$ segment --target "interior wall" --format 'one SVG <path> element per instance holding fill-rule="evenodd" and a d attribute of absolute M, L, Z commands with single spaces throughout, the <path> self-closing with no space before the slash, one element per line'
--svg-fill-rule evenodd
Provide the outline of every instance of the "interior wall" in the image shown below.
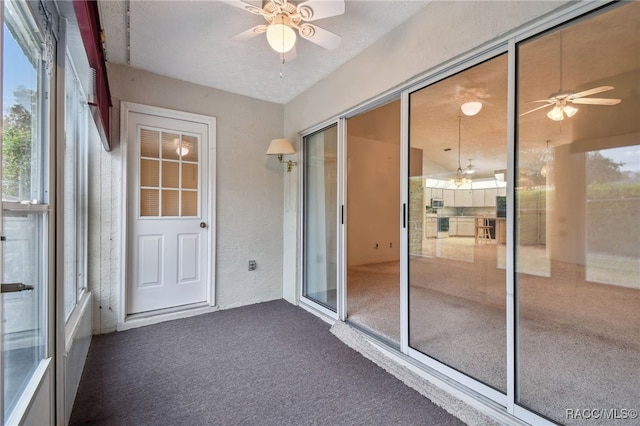
<path fill-rule="evenodd" d="M 217 162 L 215 166 L 217 199 L 217 251 L 211 261 L 216 263 L 216 303 L 222 309 L 281 298 L 282 294 L 282 268 L 283 236 L 282 219 L 284 167 L 272 156 L 265 156 L 270 141 L 283 135 L 283 106 L 182 81 L 121 65 L 109 64 L 108 73 L 113 104 L 112 115 L 112 134 L 116 148 L 110 153 L 95 148 L 90 154 L 90 228 L 93 239 L 90 243 L 89 259 L 90 283 L 96 295 L 94 309 L 94 333 L 114 332 L 118 321 L 121 280 L 121 237 L 122 163 L 119 145 L 119 102 L 125 101 L 216 117 L 216 148 Z M 248 271 L 249 259 L 257 261 L 256 271 Z"/>
<path fill-rule="evenodd" d="M 347 171 L 348 175 L 347 212 L 347 266 L 399 260 L 400 252 L 399 234 L 400 213 L 399 209 L 400 197 L 400 150 L 399 143 L 393 144 L 372 139 L 349 135 L 347 145 Z"/>

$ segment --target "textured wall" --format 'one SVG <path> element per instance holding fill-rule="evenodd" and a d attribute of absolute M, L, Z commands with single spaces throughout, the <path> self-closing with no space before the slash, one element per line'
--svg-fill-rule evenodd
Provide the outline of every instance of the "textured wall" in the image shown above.
<path fill-rule="evenodd" d="M 275 299 L 282 297 L 282 267 L 283 237 L 282 226 L 284 169 L 275 158 L 265 156 L 270 140 L 283 136 L 283 106 L 197 85 L 124 66 L 110 64 L 108 69 L 111 92 L 114 106 L 112 132 L 115 139 L 119 134 L 119 101 L 126 101 L 216 117 L 217 132 L 216 136 L 217 160 L 215 169 L 217 197 L 216 204 L 217 226 L 216 278 L 216 302 L 221 309 Z M 122 164 L 120 150 L 116 148 L 110 153 L 94 150 L 90 157 L 91 175 L 90 226 L 93 239 L 90 244 L 90 282 L 96 295 L 94 314 L 94 329 L 96 333 L 115 331 L 120 309 L 121 273 L 120 263 L 121 235 Z M 257 260 L 257 271 L 247 271 L 247 262 L 250 258 Z"/>

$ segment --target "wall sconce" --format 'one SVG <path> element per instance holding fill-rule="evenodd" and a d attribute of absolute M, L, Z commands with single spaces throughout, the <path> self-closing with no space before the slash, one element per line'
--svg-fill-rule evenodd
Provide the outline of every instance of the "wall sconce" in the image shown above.
<path fill-rule="evenodd" d="M 287 155 L 296 153 L 290 142 L 286 139 L 275 139 L 271 141 L 271 142 L 266 154 L 269 155 L 277 155 L 280 163 L 284 162 L 283 161 L 283 155 Z M 292 166 L 298 165 L 296 164 L 298 163 L 290 160 L 286 162 L 287 166 L 287 172 L 291 172 Z"/>

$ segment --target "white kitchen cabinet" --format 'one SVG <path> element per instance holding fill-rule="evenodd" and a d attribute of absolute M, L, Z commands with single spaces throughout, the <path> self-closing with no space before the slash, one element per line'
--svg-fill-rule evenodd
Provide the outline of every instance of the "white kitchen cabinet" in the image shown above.
<path fill-rule="evenodd" d="M 458 218 L 454 217 L 450 217 L 449 220 L 449 236 L 457 236 L 458 234 L 457 228 L 458 226 Z"/>
<path fill-rule="evenodd" d="M 470 190 L 464 189 L 465 190 L 459 189 L 454 191 L 454 207 L 469 207 L 473 206 L 473 191 L 469 189 Z"/>
<path fill-rule="evenodd" d="M 484 206 L 491 207 L 496 207 L 496 197 L 498 194 L 498 188 L 492 188 L 490 189 L 485 189 L 484 192 Z"/>
<path fill-rule="evenodd" d="M 507 195 L 507 191 L 506 187 L 501 187 L 499 188 L 498 189 L 498 193 L 497 195 L 501 196 L 505 196 Z"/>
<path fill-rule="evenodd" d="M 472 190 L 472 206 L 475 207 L 484 207 L 485 205 L 485 190 L 483 189 L 476 189 Z"/>
<path fill-rule="evenodd" d="M 443 198 L 445 207 L 450 207 L 455 206 L 455 200 L 454 196 L 455 190 L 445 189 L 446 190 L 442 190 Z"/>
<path fill-rule="evenodd" d="M 475 233 L 475 219 L 472 217 L 457 217 L 457 236 L 474 237 Z"/>
<path fill-rule="evenodd" d="M 443 189 L 441 188 L 432 188 L 432 197 L 435 198 L 443 199 Z"/>
<path fill-rule="evenodd" d="M 425 220 L 425 235 L 424 233 L 425 238 L 436 238 L 437 234 L 437 217 L 426 217 Z"/>

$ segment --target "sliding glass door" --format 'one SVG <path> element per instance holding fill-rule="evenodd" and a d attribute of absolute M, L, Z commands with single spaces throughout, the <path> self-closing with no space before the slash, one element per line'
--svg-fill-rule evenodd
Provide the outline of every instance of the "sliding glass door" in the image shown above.
<path fill-rule="evenodd" d="M 338 175 L 337 160 L 338 134 L 337 124 L 303 137 L 303 188 L 303 267 L 302 296 L 333 312 L 337 312 L 338 268 Z"/>
<path fill-rule="evenodd" d="M 504 393 L 507 385 L 506 338 L 506 210 L 500 209 L 506 196 L 506 184 L 503 171 L 507 168 L 507 55 L 503 54 L 411 93 L 409 97 L 409 164 L 421 164 L 420 173 L 409 173 L 408 222 L 408 244 L 409 346 L 432 359 Z M 466 108 L 476 107 L 480 111 L 470 111 Z"/>
<path fill-rule="evenodd" d="M 640 387 L 640 143 L 640 2 L 630 2 L 520 43 L 517 52 L 517 78 L 518 96 L 516 197 L 517 221 L 516 235 L 517 331 L 517 403 L 561 423 L 570 424 L 619 420 L 626 425 L 638 422 L 629 416 L 629 410 L 638 410 L 638 391 Z"/>

